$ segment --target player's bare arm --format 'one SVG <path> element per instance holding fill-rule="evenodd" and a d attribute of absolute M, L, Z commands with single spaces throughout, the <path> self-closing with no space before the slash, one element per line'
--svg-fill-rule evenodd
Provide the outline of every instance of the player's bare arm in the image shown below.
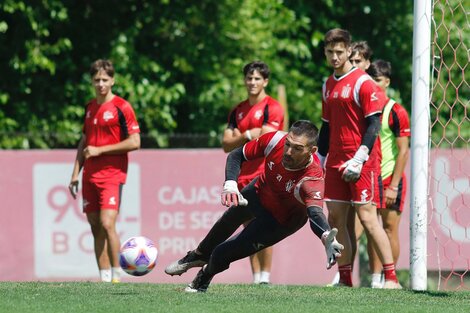
<path fill-rule="evenodd" d="M 115 144 L 102 146 L 98 147 L 94 146 L 88 146 L 83 150 L 83 154 L 86 160 L 91 157 L 94 157 L 105 154 L 120 154 L 136 150 L 140 148 L 140 142 L 141 142 L 139 133 L 134 133 L 136 134 L 131 134 L 128 138 L 120 142 Z"/>
<path fill-rule="evenodd" d="M 232 128 L 227 128 L 224 132 L 222 143 L 223 150 L 227 153 L 241 146 L 247 142 L 251 140 L 259 137 L 262 133 L 262 128 L 254 128 L 246 131 L 242 134 L 238 128 L 230 129 Z M 274 131 L 276 129 L 272 128 L 270 131 Z"/>
<path fill-rule="evenodd" d="M 84 159 L 83 150 L 86 140 L 86 135 L 84 134 L 83 133 L 82 137 L 79 142 L 77 149 L 77 153 L 72 174 L 71 180 L 68 187 L 71 194 L 74 199 L 76 199 L 76 197 L 78 190 L 79 178 L 79 174 L 83 165 Z"/>
<path fill-rule="evenodd" d="M 392 178 L 390 185 L 385 192 L 386 203 L 387 207 L 393 205 L 396 201 L 397 196 L 398 192 L 398 186 L 401 179 L 403 175 L 409 156 L 409 137 L 396 137 L 396 143 L 398 150 L 398 154 L 396 160 Z"/>

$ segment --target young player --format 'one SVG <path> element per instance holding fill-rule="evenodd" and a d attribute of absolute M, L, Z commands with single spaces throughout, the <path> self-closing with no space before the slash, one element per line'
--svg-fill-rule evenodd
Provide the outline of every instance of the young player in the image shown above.
<path fill-rule="evenodd" d="M 248 96 L 248 98 L 237 105 L 229 114 L 228 123 L 223 135 L 222 146 L 225 152 L 229 152 L 236 148 L 240 147 L 248 141 L 258 139 L 262 134 L 283 129 L 284 119 L 284 111 L 281 105 L 274 99 L 266 94 L 265 87 L 268 85 L 270 72 L 269 68 L 264 62 L 256 61 L 245 65 L 243 69 L 244 81 Z M 272 261 L 273 247 L 266 247 L 266 248 L 250 256 L 250 260 L 254 283 L 266 284 L 270 282 L 270 276 Z M 254 178 L 258 176 L 263 171 L 264 159 L 257 159 L 243 163 L 238 181 L 238 187 L 240 191 Z"/>
<path fill-rule="evenodd" d="M 94 240 L 94 246 L 95 254 L 102 282 L 120 282 L 119 250 L 120 242 L 116 229 L 116 223 L 121 199 L 122 187 L 126 180 L 128 163 L 127 153 L 140 148 L 140 130 L 133 109 L 127 101 L 113 94 L 112 89 L 114 82 L 114 68 L 111 62 L 107 60 L 97 60 L 91 66 L 90 73 L 95 91 L 96 97 L 87 104 L 82 137 L 78 145 L 76 158 L 69 187 L 71 194 L 75 198 L 78 191 L 79 177 L 80 171 L 83 167 L 82 187 L 83 201 L 83 210 L 91 227 Z"/>
<path fill-rule="evenodd" d="M 371 59 L 373 54 L 372 50 L 366 41 L 356 41 L 358 42 L 353 42 L 351 45 L 351 55 L 349 59 L 352 65 L 364 71 L 366 71 L 369 67 L 371 63 Z"/>
<path fill-rule="evenodd" d="M 348 31 L 340 29 L 332 29 L 325 34 L 325 55 L 328 63 L 333 68 L 334 72 L 323 85 L 322 117 L 323 121 L 319 141 L 319 154 L 323 159 L 328 155 L 325 166 L 326 170 L 325 183 L 325 198 L 329 212 L 329 221 L 332 226 L 338 228 L 338 238 L 345 246 L 343 257 L 338 260 L 340 276 L 339 285 L 352 286 L 351 244 L 347 229 L 348 219 L 348 208 L 352 202 L 363 226 L 370 236 L 384 266 L 385 278 L 385 288 L 401 288 L 397 280 L 390 245 L 384 230 L 377 221 L 376 205 L 379 201 L 378 183 L 380 152 L 380 143 L 377 138 L 380 127 L 380 117 L 385 101 L 385 96 L 370 77 L 363 71 L 354 67 L 349 60 L 351 53 L 351 37 Z"/>
<path fill-rule="evenodd" d="M 343 247 L 335 239 L 337 229 L 331 229 L 323 213 L 323 172 L 318 161 L 313 155 L 317 149 L 318 130 L 310 121 L 296 121 L 287 134 L 281 131 L 264 134 L 255 141 L 250 141 L 243 146 L 232 151 L 227 158 L 226 169 L 226 179 L 221 197 L 221 203 L 229 208 L 211 229 L 195 250 L 189 252 L 185 257 L 170 264 L 164 271 L 170 275 L 180 275 L 190 268 L 203 266 L 194 279 L 185 289 L 189 292 L 205 292 L 214 276 L 230 267 L 230 263 L 248 256 L 280 241 L 296 232 L 310 219 L 310 225 L 313 231 L 324 243 L 327 255 L 327 269 L 334 265 Z M 240 192 L 237 187 L 238 172 L 245 162 L 258 158 L 265 158 L 264 171 Z M 229 237 L 246 221 L 251 221 L 237 236 Z"/>
<path fill-rule="evenodd" d="M 384 196 L 380 204 L 378 211 L 382 218 L 383 226 L 390 241 L 394 263 L 396 264 L 400 253 L 399 234 L 398 232 L 401 214 L 403 210 L 406 193 L 406 177 L 404 171 L 408 160 L 409 152 L 410 123 L 408 113 L 404 107 L 392 99 L 388 99 L 388 101 L 384 108 L 382 116 L 382 125 L 380 133 L 382 157 L 381 166 L 382 185 L 381 188 Z M 383 60 L 377 60 L 372 63 L 367 72 L 376 82 L 379 87 L 385 92 L 390 84 L 392 67 L 390 63 Z M 376 288 L 382 288 L 382 282 L 381 281 L 382 265 L 376 253 L 369 254 L 371 263 L 372 277 L 371 287 Z"/>
<path fill-rule="evenodd" d="M 351 43 L 351 55 L 349 59 L 352 65 L 364 71 L 368 69 L 370 65 L 370 61 L 373 54 L 373 52 L 366 41 L 359 41 Z M 348 231 L 351 241 L 351 264 L 353 265 L 356 257 L 358 242 L 360 238 L 364 231 L 364 229 L 357 215 L 353 205 L 352 204 L 348 210 L 348 223 L 347 227 Z M 339 281 L 339 273 L 337 273 L 334 278 L 332 284 L 337 284 Z M 370 247 L 368 244 L 368 250 Z"/>

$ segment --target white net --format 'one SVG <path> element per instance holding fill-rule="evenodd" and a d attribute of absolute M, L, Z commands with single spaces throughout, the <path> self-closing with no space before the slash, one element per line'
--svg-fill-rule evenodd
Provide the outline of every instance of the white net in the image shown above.
<path fill-rule="evenodd" d="M 470 156 L 469 151 L 470 125 L 468 113 L 470 94 L 468 65 L 470 61 L 469 5 L 464 6 L 464 0 L 436 0 L 433 2 L 432 57 L 433 73 L 431 83 L 431 131 L 429 189 L 431 202 L 429 207 L 428 250 L 428 281 L 431 289 L 455 290 L 470 290 Z"/>

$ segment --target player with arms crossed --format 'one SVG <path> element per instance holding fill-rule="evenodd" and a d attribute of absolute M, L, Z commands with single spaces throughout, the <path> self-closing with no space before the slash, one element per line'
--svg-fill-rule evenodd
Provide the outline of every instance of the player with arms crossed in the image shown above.
<path fill-rule="evenodd" d="M 120 244 L 119 236 L 116 230 L 116 221 L 121 200 L 122 187 L 126 180 L 128 164 L 128 157 L 127 153 L 140 148 L 140 130 L 133 110 L 130 104 L 122 98 L 113 94 L 112 89 L 114 82 L 114 68 L 111 62 L 107 60 L 97 60 L 91 66 L 90 73 L 95 90 L 96 98 L 90 101 L 86 107 L 82 138 L 78 144 L 77 153 L 69 188 L 74 199 L 78 191 L 79 173 L 83 166 L 82 188 L 83 202 L 83 210 L 91 227 L 94 243 L 95 254 L 102 282 L 120 282 L 119 252 Z"/>
<path fill-rule="evenodd" d="M 340 277 L 339 285 L 352 286 L 351 243 L 347 228 L 348 220 L 348 209 L 352 201 L 362 224 L 372 241 L 384 266 L 385 280 L 385 288 L 401 288 L 397 280 L 390 244 L 384 230 L 379 224 L 377 217 L 376 204 L 379 203 L 378 178 L 380 170 L 380 143 L 377 139 L 380 128 L 380 117 L 385 101 L 385 95 L 365 72 L 353 66 L 349 60 L 351 53 L 351 37 L 348 31 L 340 29 L 332 29 L 325 34 L 324 43 L 325 56 L 329 65 L 334 69 L 334 73 L 325 82 L 322 89 L 322 126 L 319 139 L 319 153 L 322 163 L 328 154 L 325 166 L 326 170 L 325 179 L 325 198 L 329 212 L 329 220 L 332 227 L 338 228 L 338 238 L 345 246 L 343 256 L 338 262 Z"/>
<path fill-rule="evenodd" d="M 269 67 L 264 63 L 259 61 L 255 61 L 245 65 L 243 69 L 244 81 L 248 96 L 248 98 L 237 105 L 229 114 L 228 123 L 223 135 L 222 146 L 225 152 L 230 152 L 236 148 L 240 147 L 248 141 L 256 139 L 262 134 L 283 129 L 284 117 L 284 111 L 281 105 L 274 99 L 266 94 L 265 87 L 268 85 L 270 72 Z M 250 260 L 254 283 L 258 283 L 265 284 L 270 282 L 270 275 L 272 260 L 273 247 L 270 246 L 250 256 Z M 242 164 L 241 171 L 238 181 L 238 187 L 240 191 L 254 178 L 258 176 L 263 171 L 264 165 L 264 159 L 260 158 L 259 159 L 251 160 Z"/>
<path fill-rule="evenodd" d="M 409 149 L 410 125 L 408 113 L 404 107 L 392 99 L 388 99 L 382 114 L 382 125 L 380 133 L 382 157 L 381 166 L 382 186 L 381 186 L 383 196 L 378 211 L 382 219 L 383 226 L 390 241 L 394 263 L 396 265 L 400 253 L 399 232 L 399 226 L 401 215 L 403 211 L 406 194 L 406 182 L 405 169 L 409 154 Z M 390 84 L 392 68 L 389 62 L 382 60 L 377 60 L 372 63 L 367 72 L 376 82 L 381 89 L 385 92 Z M 378 257 L 374 250 L 369 254 L 372 273 L 371 288 L 381 288 L 382 284 L 381 280 L 382 266 Z"/>
<path fill-rule="evenodd" d="M 296 121 L 287 134 L 281 131 L 264 134 L 257 140 L 248 142 L 243 146 L 232 151 L 228 156 L 226 166 L 226 179 L 221 197 L 221 203 L 229 208 L 211 229 L 195 250 L 191 251 L 183 258 L 170 264 L 164 271 L 170 275 L 180 275 L 193 267 L 203 267 L 185 290 L 189 292 L 205 292 L 214 276 L 230 267 L 230 263 L 248 256 L 276 243 L 298 231 L 309 219 L 312 230 L 323 242 L 327 255 L 327 268 L 331 268 L 335 263 L 343 247 L 336 240 L 337 229 L 331 229 L 322 210 L 324 181 L 323 172 L 318 161 L 313 155 L 317 149 L 318 130 L 310 121 Z M 265 158 L 264 171 L 240 192 L 237 187 L 238 174 L 243 163 L 258 158 Z M 251 221 L 239 234 L 229 238 L 241 224 Z"/>

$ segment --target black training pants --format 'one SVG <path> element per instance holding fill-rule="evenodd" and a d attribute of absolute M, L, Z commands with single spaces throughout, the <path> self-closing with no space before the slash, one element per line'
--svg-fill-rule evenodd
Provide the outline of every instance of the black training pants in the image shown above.
<path fill-rule="evenodd" d="M 259 198 L 254 187 L 255 179 L 241 191 L 243 195 L 248 201 L 248 206 L 232 206 L 221 216 L 198 246 L 198 250 L 204 254 L 210 256 L 208 264 L 205 270 L 209 275 L 214 275 L 223 271 L 229 268 L 231 262 L 244 258 L 253 254 L 280 241 L 294 233 L 302 227 L 305 223 L 306 219 L 288 226 L 282 225 L 261 205 Z M 251 222 L 240 232 L 233 237 L 229 238 L 241 225 L 251 220 Z"/>

